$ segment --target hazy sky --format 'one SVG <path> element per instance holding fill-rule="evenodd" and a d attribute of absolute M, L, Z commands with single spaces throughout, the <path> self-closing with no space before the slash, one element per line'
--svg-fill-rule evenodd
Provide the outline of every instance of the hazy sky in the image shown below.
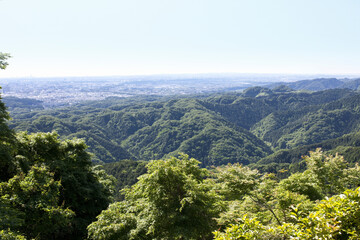
<path fill-rule="evenodd" d="M 12 53 L 13 57 L 7 70 L 0 72 L 0 77 L 33 76 L 81 76 L 180 73 L 220 73 L 225 72 L 248 73 L 291 73 L 360 74 L 360 0 L 126 0 L 0 0 L 1 27 L 0 32 L 0 51 Z"/>

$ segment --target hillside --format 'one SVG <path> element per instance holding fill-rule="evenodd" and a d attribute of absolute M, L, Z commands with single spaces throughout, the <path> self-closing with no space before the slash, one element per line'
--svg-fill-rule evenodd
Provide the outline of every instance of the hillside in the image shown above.
<path fill-rule="evenodd" d="M 20 124 L 16 126 L 16 130 L 26 130 L 31 132 L 56 130 L 61 136 L 85 138 L 90 150 L 103 162 L 111 162 L 123 159 L 141 159 L 148 160 L 162 157 L 180 152 L 188 152 L 202 161 L 207 165 L 231 162 L 240 161 L 247 165 L 250 161 L 255 161 L 271 152 L 270 148 L 248 131 L 229 122 L 204 107 L 199 100 L 191 99 L 179 99 L 165 102 L 160 102 L 141 104 L 126 107 L 120 110 L 87 108 L 74 110 L 70 109 L 55 110 L 36 114 L 29 119 L 14 122 Z"/>
<path fill-rule="evenodd" d="M 357 90 L 360 84 L 360 79 L 352 79 L 344 78 L 346 79 L 328 78 L 320 78 L 316 79 L 308 80 L 304 80 L 293 82 L 281 82 L 267 85 L 267 87 L 271 88 L 275 88 L 282 85 L 289 87 L 292 89 L 296 90 L 300 90 L 319 91 L 331 89 L 343 89 L 347 88 L 348 89 Z"/>
<path fill-rule="evenodd" d="M 264 172 L 273 172 L 275 173 L 284 168 L 289 168 L 292 173 L 304 170 L 305 163 L 301 157 L 307 155 L 310 151 L 314 151 L 318 148 L 320 148 L 324 151 L 328 152 L 331 154 L 335 154 L 337 153 L 341 155 L 352 165 L 359 162 L 360 156 L 360 132 L 353 132 L 355 133 L 346 134 L 340 137 L 326 140 L 322 142 L 306 145 L 299 146 L 291 149 L 282 149 L 273 153 L 263 158 L 252 166 Z"/>
<path fill-rule="evenodd" d="M 18 131 L 39 132 L 57 131 L 64 138 L 80 137 L 85 139 L 90 151 L 94 154 L 93 161 L 98 162 L 114 162 L 124 159 L 145 160 L 158 159 L 174 155 L 179 152 L 184 152 L 201 161 L 204 166 L 219 165 L 237 162 L 244 164 L 254 163 L 278 150 L 294 148 L 300 146 L 318 143 L 329 139 L 333 139 L 358 130 L 360 122 L 359 104 L 360 96 L 357 92 L 347 89 L 337 89 L 315 92 L 299 92 L 284 88 L 271 89 L 258 87 L 248 89 L 242 93 L 236 93 L 214 94 L 206 96 L 180 97 L 168 97 L 110 98 L 106 100 L 83 103 L 72 107 L 38 111 L 34 110 L 28 113 L 12 112 L 13 121 L 9 125 Z"/>

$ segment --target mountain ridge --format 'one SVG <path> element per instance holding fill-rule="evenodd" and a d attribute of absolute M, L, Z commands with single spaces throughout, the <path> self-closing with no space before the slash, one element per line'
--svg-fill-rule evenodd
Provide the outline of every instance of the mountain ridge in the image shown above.
<path fill-rule="evenodd" d="M 312 92 L 295 91 L 287 89 L 273 90 L 261 87 L 257 87 L 241 93 L 236 92 L 232 93 L 214 94 L 204 97 L 183 97 L 168 99 L 150 98 L 147 102 L 146 98 L 134 99 L 121 99 L 112 98 L 107 101 L 84 103 L 72 107 L 47 110 L 15 115 L 10 125 L 14 129 L 32 132 L 56 130 L 62 137 L 67 138 L 79 137 L 84 139 L 89 146 L 89 151 L 93 153 L 95 162 L 115 162 L 123 159 L 146 160 L 165 158 L 180 152 L 185 152 L 203 162 L 203 166 L 219 165 L 238 162 L 245 165 L 256 162 L 278 150 L 316 143 L 341 136 L 358 130 L 360 125 L 360 113 L 358 108 L 360 101 L 360 94 L 350 89 L 332 89 L 324 91 Z"/>

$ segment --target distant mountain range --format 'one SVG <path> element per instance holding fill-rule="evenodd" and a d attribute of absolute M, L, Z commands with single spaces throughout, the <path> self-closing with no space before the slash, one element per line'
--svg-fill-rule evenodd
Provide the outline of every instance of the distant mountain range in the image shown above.
<path fill-rule="evenodd" d="M 354 90 L 358 90 L 360 83 L 360 78 L 355 79 L 351 79 L 345 78 L 346 79 L 328 78 L 317 78 L 319 79 L 308 80 L 304 80 L 293 82 L 282 82 L 274 83 L 264 86 L 273 89 L 271 88 L 276 88 L 282 85 L 289 87 L 292 89 L 297 90 L 301 90 L 318 91 L 330 89 L 341 88 L 346 88 Z"/>

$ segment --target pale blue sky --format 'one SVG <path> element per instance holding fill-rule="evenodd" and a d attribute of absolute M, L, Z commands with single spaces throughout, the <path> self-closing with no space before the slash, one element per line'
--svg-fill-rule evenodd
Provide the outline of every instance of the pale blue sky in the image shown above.
<path fill-rule="evenodd" d="M 360 0 L 126 0 L 0 0 L 1 27 L 0 32 L 0 51 L 12 53 L 13 57 L 7 70 L 0 72 L 0 77 L 37 76 L 78 76 L 181 73 L 297 73 L 360 74 Z"/>

